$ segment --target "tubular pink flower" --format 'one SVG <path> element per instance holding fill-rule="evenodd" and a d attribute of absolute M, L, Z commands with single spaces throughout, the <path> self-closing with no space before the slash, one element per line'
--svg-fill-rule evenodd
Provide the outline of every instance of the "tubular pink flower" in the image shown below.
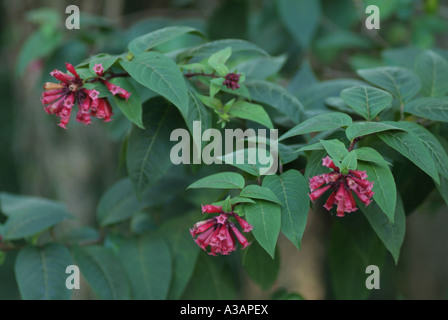
<path fill-rule="evenodd" d="M 330 211 L 335 204 L 336 206 L 336 216 L 343 217 L 347 211 L 347 213 L 354 212 L 358 210 L 353 193 L 353 191 L 364 204 L 369 205 L 374 194 L 372 190 L 374 182 L 366 180 L 367 176 L 366 171 L 353 170 L 349 170 L 347 174 L 342 174 L 339 168 L 335 166 L 332 160 L 328 156 L 322 159 L 322 165 L 334 170 L 333 172 L 316 176 L 311 178 L 309 183 L 311 191 L 310 198 L 313 202 L 325 193 L 330 187 L 333 191 L 326 201 L 324 208 Z M 323 178 L 324 183 L 321 182 Z M 320 189 L 315 189 L 320 187 Z"/>
<path fill-rule="evenodd" d="M 222 206 L 206 205 L 202 205 L 202 213 L 222 213 Z"/>
<path fill-rule="evenodd" d="M 247 240 L 240 232 L 233 223 L 230 226 L 238 241 L 242 246 L 242 250 L 243 249 L 250 245 L 251 243 L 247 241 Z"/>
<path fill-rule="evenodd" d="M 235 213 L 234 216 L 245 233 L 250 232 L 253 228 L 254 227 L 247 222 L 247 221 L 240 217 L 239 216 L 239 215 Z"/>
<path fill-rule="evenodd" d="M 328 185 L 320 189 L 313 191 L 309 196 L 312 202 L 313 202 L 325 193 L 331 186 L 332 185 Z"/>

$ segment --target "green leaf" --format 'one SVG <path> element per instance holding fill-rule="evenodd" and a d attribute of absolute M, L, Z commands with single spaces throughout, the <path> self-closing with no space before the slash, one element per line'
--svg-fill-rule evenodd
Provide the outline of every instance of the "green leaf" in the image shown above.
<path fill-rule="evenodd" d="M 305 176 L 308 180 L 309 179 L 317 175 L 319 175 L 325 173 L 329 173 L 329 169 L 326 167 L 322 165 L 322 160 L 327 154 L 325 150 L 316 150 L 311 153 L 308 159 L 305 170 Z"/>
<path fill-rule="evenodd" d="M 270 129 L 273 129 L 274 127 L 268 114 L 263 107 L 257 104 L 253 104 L 242 100 L 239 100 L 234 103 L 229 111 L 229 114 L 238 118 L 250 120 L 261 124 L 265 126 Z"/>
<path fill-rule="evenodd" d="M 236 39 L 226 39 L 222 40 L 219 40 L 208 42 L 204 44 L 188 49 L 177 56 L 177 61 L 182 61 L 189 58 L 195 57 L 199 57 L 210 56 L 218 51 L 226 48 L 231 47 L 233 54 L 242 52 L 247 53 L 252 53 L 258 55 L 269 57 L 269 54 L 264 50 L 252 43 L 244 40 Z"/>
<path fill-rule="evenodd" d="M 383 165 L 376 162 L 360 162 L 358 164 L 358 170 L 366 171 L 367 175 L 366 180 L 374 182 L 372 190 L 374 193 L 373 198 L 374 200 L 393 224 L 397 198 L 397 189 L 394 178 L 390 169 L 387 165 Z M 373 154 L 375 149 L 370 149 Z M 375 156 L 382 157 L 379 153 Z"/>
<path fill-rule="evenodd" d="M 413 134 L 416 135 L 427 148 L 428 149 L 435 164 L 440 174 L 446 178 L 448 178 L 448 155 L 442 145 L 434 135 L 428 130 L 422 126 L 418 124 L 404 121 L 394 122 L 392 123 Z"/>
<path fill-rule="evenodd" d="M 249 91 L 252 100 L 271 106 L 290 118 L 295 123 L 300 123 L 303 118 L 303 114 L 304 110 L 302 105 L 298 99 L 281 86 L 270 82 L 258 80 L 255 80 L 246 82 L 246 86 Z"/>
<path fill-rule="evenodd" d="M 162 239 L 149 235 L 134 239 L 126 239 L 120 246 L 118 256 L 122 263 L 131 284 L 131 290 L 132 298 L 136 300 L 161 300 L 166 299 L 170 285 L 172 274 L 172 258 L 168 246 Z"/>
<path fill-rule="evenodd" d="M 363 202 L 357 201 L 359 207 L 369 222 L 372 227 L 387 249 L 392 255 L 396 265 L 398 262 L 400 250 L 404 240 L 406 227 L 406 218 L 401 198 L 398 195 L 393 218 L 392 220 L 384 214 L 381 208 L 374 202 L 373 202 L 366 207 L 361 204 Z"/>
<path fill-rule="evenodd" d="M 240 193 L 240 197 L 245 197 L 253 199 L 258 199 L 273 202 L 282 205 L 282 203 L 276 195 L 268 188 L 262 186 L 256 185 L 249 185 L 244 188 Z"/>
<path fill-rule="evenodd" d="M 222 205 L 222 210 L 225 212 L 231 212 L 232 210 L 232 208 L 231 199 L 229 195 L 223 202 Z"/>
<path fill-rule="evenodd" d="M 131 95 L 128 100 L 127 100 L 116 95 L 113 98 L 115 102 L 126 117 L 132 122 L 140 128 L 144 129 L 142 121 L 142 105 L 141 100 L 138 93 L 131 83 L 127 80 L 123 78 L 115 78 L 110 80 L 110 83 L 114 84 L 131 93 Z"/>
<path fill-rule="evenodd" d="M 278 0 L 276 3 L 281 20 L 290 32 L 302 47 L 308 48 L 320 22 L 321 14 L 320 1 L 294 0 Z"/>
<path fill-rule="evenodd" d="M 130 299 L 131 288 L 125 270 L 120 261 L 110 250 L 100 246 L 88 246 L 86 247 L 76 247 L 74 250 L 74 257 L 84 277 L 99 299 L 107 300 L 126 300 Z"/>
<path fill-rule="evenodd" d="M 143 208 L 145 204 L 138 200 L 132 187 L 131 181 L 127 178 L 121 180 L 115 184 L 104 193 L 99 202 L 97 209 L 97 219 L 101 226 L 106 226 L 125 220 L 129 218 Z"/>
<path fill-rule="evenodd" d="M 356 170 L 357 168 L 357 158 L 356 153 L 352 151 L 353 152 L 349 152 L 342 161 L 341 164 L 341 171 L 348 170 Z"/>
<path fill-rule="evenodd" d="M 421 83 L 419 77 L 413 72 L 411 70 L 400 67 L 377 67 L 375 68 L 357 70 L 358 75 L 367 81 L 390 92 L 399 102 L 401 104 L 410 100 L 416 95 L 418 94 L 421 88 Z"/>
<path fill-rule="evenodd" d="M 170 140 L 171 132 L 178 128 L 182 128 L 179 117 L 172 107 L 168 105 L 163 99 L 157 98 L 148 101 L 145 105 L 143 117 L 143 123 L 145 130 L 135 127 L 132 128 L 128 140 L 126 152 L 126 160 L 128 173 L 138 197 L 143 193 L 144 189 L 154 183 L 164 175 L 172 165 L 170 158 Z"/>
<path fill-rule="evenodd" d="M 39 233 L 55 225 L 64 220 L 73 218 L 64 205 L 55 201 L 36 197 L 22 196 L 5 193 L 1 193 L 0 198 L 1 210 L 8 218 L 4 226 L 4 232 L 3 236 L 5 240 L 14 240 L 31 236 Z"/>
<path fill-rule="evenodd" d="M 377 134 L 384 142 L 407 158 L 432 178 L 439 185 L 440 181 L 437 168 L 433 160 L 430 152 L 424 143 L 420 139 L 419 137 L 412 133 L 394 131 L 396 132 L 384 132 Z M 393 123 L 398 126 L 398 122 Z"/>
<path fill-rule="evenodd" d="M 177 65 L 169 58 L 157 52 L 145 52 L 137 55 L 130 61 L 119 60 L 121 65 L 130 75 L 134 79 L 141 84 L 164 97 L 175 105 L 180 110 L 182 114 L 185 114 L 188 109 L 188 94 L 184 78 Z"/>
<path fill-rule="evenodd" d="M 230 57 L 232 53 L 232 49 L 231 47 L 227 47 L 227 48 L 221 50 L 213 54 L 209 57 L 208 62 L 209 66 L 213 68 L 218 74 L 218 75 L 223 76 L 227 75 L 229 72 L 229 68 L 225 65 L 227 61 Z"/>
<path fill-rule="evenodd" d="M 335 162 L 336 166 L 338 166 L 339 167 L 337 163 L 342 161 L 348 154 L 349 153 L 346 147 L 343 143 L 336 139 L 331 139 L 333 140 L 320 140 L 320 142 L 323 146 L 332 160 Z"/>
<path fill-rule="evenodd" d="M 441 56 L 433 51 L 428 50 L 418 56 L 415 62 L 415 72 L 420 78 L 422 82 L 422 95 L 430 97 L 443 97 L 448 91 L 448 62 Z"/>
<path fill-rule="evenodd" d="M 201 37 L 205 37 L 202 33 L 196 29 L 190 27 L 184 26 L 171 26 L 161 29 L 157 30 L 136 38 L 131 41 L 128 46 L 129 51 L 135 55 L 136 55 L 142 52 L 147 51 L 161 44 L 165 43 L 185 34 L 190 33 L 197 35 Z"/>
<path fill-rule="evenodd" d="M 277 278 L 279 272 L 280 266 L 279 249 L 277 248 L 275 252 L 275 257 L 273 260 L 267 253 L 257 242 L 254 242 L 242 252 L 242 263 L 244 268 L 248 274 L 251 279 L 256 283 L 264 290 L 269 290 L 274 284 Z"/>
<path fill-rule="evenodd" d="M 303 235 L 306 225 L 310 202 L 308 195 L 309 189 L 307 181 L 300 172 L 293 170 L 289 170 L 281 175 L 274 175 L 266 176 L 263 181 L 263 186 L 270 189 L 280 200 L 282 205 L 281 210 L 281 232 L 300 250 Z"/>
<path fill-rule="evenodd" d="M 20 250 L 16 260 L 14 270 L 22 299 L 27 300 L 69 300 L 73 292 L 66 287 L 66 280 L 69 275 L 65 273 L 67 266 L 73 265 L 71 256 L 67 248 L 60 244 L 53 243 L 40 248 L 28 246 Z"/>
<path fill-rule="evenodd" d="M 346 131 L 346 135 L 349 140 L 352 141 L 356 138 L 380 132 L 392 130 L 405 130 L 401 128 L 394 126 L 394 125 L 382 122 L 356 122 L 347 127 Z"/>
<path fill-rule="evenodd" d="M 353 150 L 355 152 L 358 159 L 363 161 L 377 163 L 375 164 L 382 165 L 390 165 L 375 149 L 368 147 L 362 147 L 357 149 Z"/>
<path fill-rule="evenodd" d="M 177 218 L 171 219 L 161 226 L 160 231 L 166 240 L 170 250 L 173 262 L 171 281 L 167 299 L 171 300 L 176 299 L 180 299 L 188 284 L 193 273 L 197 259 L 201 250 L 191 238 L 190 232 L 185 232 L 185 225 L 193 225 L 197 220 L 197 214 L 183 215 Z"/>
<path fill-rule="evenodd" d="M 436 121 L 448 122 L 448 100 L 445 98 L 428 98 L 418 98 L 411 101 L 405 105 L 404 110 L 405 112 L 424 118 Z"/>
<path fill-rule="evenodd" d="M 282 67 L 286 61 L 286 55 L 283 55 L 275 57 L 260 57 L 239 63 L 237 67 L 239 73 L 244 73 L 247 79 L 254 79 L 263 80 L 279 72 Z"/>
<path fill-rule="evenodd" d="M 185 300 L 232 300 L 237 298 L 237 290 L 236 283 L 232 268 L 222 259 L 212 259 L 202 251 L 198 258 L 193 275 L 182 299 Z"/>
<path fill-rule="evenodd" d="M 249 147 L 245 149 L 239 149 L 233 152 L 224 155 L 217 158 L 227 164 L 231 165 L 252 175 L 258 177 L 262 175 L 268 174 L 277 168 L 274 166 L 277 165 L 274 152 L 270 153 L 266 145 L 262 144 L 255 147 Z M 260 157 L 260 152 L 267 155 L 261 160 Z"/>
<path fill-rule="evenodd" d="M 330 130 L 342 127 L 351 125 L 352 121 L 351 117 L 343 113 L 337 112 L 326 113 L 317 115 L 306 120 L 297 125 L 280 137 L 280 141 L 285 139 L 291 137 L 308 133 Z"/>
<path fill-rule="evenodd" d="M 341 97 L 347 105 L 363 117 L 368 120 L 372 120 L 383 110 L 387 107 L 391 106 L 393 99 L 391 94 L 385 91 L 373 87 L 363 86 L 357 86 L 352 88 L 344 89 L 341 93 Z"/>
<path fill-rule="evenodd" d="M 245 180 L 240 174 L 232 172 L 224 172 L 220 173 L 214 174 L 198 180 L 186 188 L 188 189 L 205 188 L 228 189 L 243 189 L 245 184 Z"/>
<path fill-rule="evenodd" d="M 386 255 L 386 250 L 367 222 L 363 215 L 355 214 L 337 221 L 333 224 L 329 241 L 329 264 L 331 284 L 335 298 L 341 300 L 358 300 L 368 298 L 372 290 L 367 289 L 365 284 L 367 279 L 366 268 L 370 265 L 375 265 L 382 269 Z M 381 273 L 379 279 L 383 279 Z"/>
<path fill-rule="evenodd" d="M 246 204 L 244 208 L 245 210 L 245 216 L 247 220 L 253 227 L 252 233 L 258 242 L 266 251 L 270 256 L 274 259 L 276 245 L 281 226 L 281 207 L 275 203 L 260 200 L 253 204 Z"/>

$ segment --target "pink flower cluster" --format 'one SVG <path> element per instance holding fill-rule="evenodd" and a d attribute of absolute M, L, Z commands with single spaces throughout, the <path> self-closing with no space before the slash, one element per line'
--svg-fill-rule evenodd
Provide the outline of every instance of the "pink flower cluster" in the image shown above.
<path fill-rule="evenodd" d="M 239 81 L 241 75 L 240 74 L 232 73 L 228 73 L 225 77 L 225 82 L 224 80 L 223 85 L 226 85 L 227 88 L 233 90 L 240 88 Z"/>
<path fill-rule="evenodd" d="M 367 176 L 366 171 L 350 170 L 349 169 L 347 174 L 342 174 L 339 169 L 328 156 L 323 159 L 323 165 L 333 170 L 331 173 L 321 174 L 310 179 L 309 184 L 311 194 L 308 195 L 313 202 L 324 194 L 327 190 L 331 189 L 333 191 L 328 198 L 324 206 L 329 212 L 334 205 L 337 205 L 337 212 L 336 216 L 343 217 L 345 212 L 349 213 L 357 210 L 356 203 L 352 193 L 353 191 L 366 206 L 370 204 L 374 192 L 372 190 L 373 186 L 373 182 L 366 180 Z"/>
<path fill-rule="evenodd" d="M 221 206 L 203 205 L 202 208 L 202 213 L 220 213 L 218 216 L 196 223 L 190 231 L 190 233 L 199 247 L 206 251 L 208 246 L 210 247 L 209 255 L 215 256 L 218 254 L 227 255 L 236 250 L 236 243 L 234 237 L 235 236 L 242 247 L 242 249 L 246 248 L 250 243 L 238 229 L 234 223 L 228 219 L 232 217 L 235 218 L 245 233 L 246 232 L 250 232 L 253 227 L 246 221 L 233 212 L 227 213 L 223 211 Z"/>
<path fill-rule="evenodd" d="M 41 99 L 45 111 L 49 114 L 58 116 L 61 119 L 58 125 L 65 129 L 70 120 L 73 107 L 76 103 L 78 106 L 76 121 L 87 125 L 92 123 L 91 118 L 94 117 L 101 119 L 105 122 L 112 121 L 111 116 L 113 115 L 112 108 L 107 98 L 99 98 L 100 92 L 94 89 L 89 89 L 83 88 L 84 82 L 77 73 L 73 65 L 66 63 L 66 70 L 72 74 L 65 74 L 58 70 L 53 71 L 49 74 L 61 82 L 57 83 L 48 82 L 43 85 L 44 90 Z M 129 99 L 130 93 L 125 90 L 114 85 L 103 79 L 98 79 L 106 85 L 108 89 L 113 95 L 118 94 L 121 98 Z M 99 74 L 97 70 L 102 69 L 102 65 L 96 65 L 94 70 L 98 76 L 102 76 L 102 70 Z"/>

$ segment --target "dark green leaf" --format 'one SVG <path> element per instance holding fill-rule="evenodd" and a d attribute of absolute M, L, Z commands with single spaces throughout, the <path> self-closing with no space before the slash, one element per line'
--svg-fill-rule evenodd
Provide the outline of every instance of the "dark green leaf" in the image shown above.
<path fill-rule="evenodd" d="M 405 130 L 387 123 L 381 122 L 356 122 L 347 127 L 346 132 L 347 138 L 351 141 L 356 138 L 375 133 L 380 132 L 391 130 Z"/>
<path fill-rule="evenodd" d="M 391 106 L 393 98 L 391 94 L 385 91 L 373 87 L 363 86 L 357 86 L 352 88 L 344 89 L 341 93 L 341 97 L 347 104 L 350 107 L 363 117 L 368 120 L 373 120 L 380 112 L 386 108 Z"/>
<path fill-rule="evenodd" d="M 84 277 L 90 286 L 99 298 L 105 300 L 125 300 L 130 299 L 130 294 L 131 288 L 125 270 L 120 261 L 110 250 L 100 246 L 89 246 L 85 247 L 77 247 L 74 251 L 74 257 Z"/>
<path fill-rule="evenodd" d="M 436 53 L 432 51 L 428 50 L 418 56 L 415 62 L 415 71 L 420 78 L 422 82 L 422 95 L 430 97 L 443 97 L 448 91 L 448 63 L 443 57 Z"/>
<path fill-rule="evenodd" d="M 303 233 L 305 229 L 310 201 L 308 195 L 309 188 L 306 180 L 297 170 L 290 170 L 280 175 L 274 175 L 266 176 L 263 181 L 263 186 L 269 188 L 280 200 L 282 205 L 281 210 L 281 232 L 300 250 Z"/>
<path fill-rule="evenodd" d="M 29 246 L 20 250 L 15 263 L 15 272 L 17 281 L 22 299 L 27 300 L 69 300 L 73 292 L 66 287 L 66 279 L 69 275 L 65 273 L 67 267 L 73 264 L 71 254 L 63 245 L 54 243 L 40 248 Z"/>
<path fill-rule="evenodd" d="M 129 73 L 131 77 L 141 84 L 164 97 L 175 105 L 180 110 L 182 114 L 185 114 L 188 109 L 188 94 L 184 77 L 175 63 L 167 57 L 157 52 L 145 52 L 137 55 L 130 61 L 121 60 L 120 63 L 125 70 Z"/>
<path fill-rule="evenodd" d="M 375 68 L 357 70 L 358 75 L 367 81 L 390 92 L 399 102 L 401 104 L 408 101 L 418 94 L 421 88 L 421 83 L 419 77 L 414 73 L 411 70 L 400 67 L 379 67 Z"/>
<path fill-rule="evenodd" d="M 256 101 L 271 106 L 290 118 L 294 123 L 300 123 L 303 118 L 303 107 L 298 99 L 281 86 L 270 82 L 258 80 L 254 80 L 246 82 L 246 86 L 250 93 L 251 98 Z"/>
<path fill-rule="evenodd" d="M 191 33 L 199 36 L 204 37 L 202 33 L 196 29 L 190 27 L 184 26 L 171 26 L 161 29 L 157 30 L 136 38 L 129 43 L 128 47 L 129 51 L 135 55 L 140 53 L 151 49 L 159 45 L 167 42 L 187 33 Z"/>
<path fill-rule="evenodd" d="M 394 131 L 396 132 L 384 132 L 377 134 L 384 142 L 407 158 L 425 172 L 439 184 L 440 181 L 437 168 L 433 160 L 430 152 L 425 144 L 421 141 L 419 137 L 412 133 Z M 399 125 L 399 123 L 395 121 L 395 125 Z"/>
<path fill-rule="evenodd" d="M 398 262 L 400 251 L 404 239 L 406 227 L 406 217 L 401 199 L 398 195 L 394 215 L 392 221 L 386 216 L 378 205 L 374 202 L 370 204 L 366 207 L 361 204 L 363 202 L 357 201 L 359 207 L 380 239 L 388 250 L 392 255 L 396 265 Z"/>
<path fill-rule="evenodd" d="M 36 197 L 22 196 L 5 193 L 1 193 L 0 196 L 1 211 L 9 217 L 4 226 L 4 232 L 3 237 L 7 240 L 14 240 L 34 235 L 51 227 L 64 220 L 73 218 L 64 205 L 58 202 L 51 200 Z"/>
<path fill-rule="evenodd" d="M 436 121 L 448 122 L 448 100 L 443 98 L 418 98 L 411 101 L 405 105 L 404 111 L 411 114 L 424 118 Z"/>
<path fill-rule="evenodd" d="M 351 125 L 352 121 L 351 117 L 343 113 L 337 112 L 333 112 L 329 113 L 326 113 L 315 116 L 304 121 L 294 127 L 280 137 L 280 141 L 285 139 L 291 137 L 308 133 L 329 130 Z"/>
<path fill-rule="evenodd" d="M 172 258 L 168 246 L 162 239 L 149 235 L 134 239 L 128 239 L 120 246 L 118 255 L 123 264 L 131 284 L 131 290 L 132 298 L 138 300 L 159 300 L 166 299 L 170 285 L 172 274 Z"/>

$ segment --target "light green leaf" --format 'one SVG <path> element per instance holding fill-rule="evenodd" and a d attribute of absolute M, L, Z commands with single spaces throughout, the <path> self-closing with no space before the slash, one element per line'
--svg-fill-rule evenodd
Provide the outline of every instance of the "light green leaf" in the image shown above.
<path fill-rule="evenodd" d="M 358 159 L 363 161 L 377 163 L 375 164 L 382 165 L 390 165 L 390 163 L 385 160 L 375 149 L 368 147 L 362 147 L 357 149 L 353 150 L 355 152 Z"/>
<path fill-rule="evenodd" d="M 137 55 L 130 61 L 121 60 L 120 64 L 130 75 L 133 78 L 142 85 L 161 95 L 171 102 L 184 114 L 188 111 L 188 94 L 184 77 L 175 63 L 167 57 L 157 52 L 144 52 Z"/>
<path fill-rule="evenodd" d="M 374 193 L 373 198 L 376 203 L 381 209 L 392 223 L 394 222 L 394 217 L 397 198 L 397 189 L 394 178 L 390 169 L 387 165 L 383 165 L 376 162 L 364 162 L 360 161 L 358 164 L 358 170 L 366 171 L 367 176 L 366 180 L 374 182 L 372 190 Z M 381 157 L 381 155 L 377 153 L 376 157 Z M 374 153 L 374 149 L 369 150 Z M 365 205 L 360 206 L 365 208 Z"/>
<path fill-rule="evenodd" d="M 351 117 L 343 113 L 337 112 L 331 112 L 317 115 L 308 119 L 297 125 L 280 137 L 280 141 L 285 139 L 291 137 L 308 133 L 329 130 L 351 125 L 352 121 Z"/>
<path fill-rule="evenodd" d="M 245 184 L 245 180 L 240 174 L 232 172 L 222 172 L 224 173 L 219 173 L 208 176 L 197 181 L 190 185 L 187 189 L 204 188 L 232 189 L 243 189 Z"/>
<path fill-rule="evenodd" d="M 227 47 L 227 48 L 221 50 L 213 54 L 209 57 L 208 62 L 209 66 L 213 68 L 220 76 L 224 76 L 229 73 L 229 68 L 225 65 L 227 61 L 230 57 L 232 53 L 232 51 L 231 47 Z"/>
<path fill-rule="evenodd" d="M 281 232 L 300 250 L 303 235 L 306 224 L 310 201 L 308 196 L 309 188 L 306 179 L 297 170 L 289 170 L 281 175 L 274 175 L 266 176 L 263 181 L 263 186 L 270 189 L 280 200 L 282 205 L 281 210 Z"/>
<path fill-rule="evenodd" d="M 67 266 L 73 264 L 71 255 L 67 248 L 60 244 L 52 243 L 40 248 L 28 246 L 20 250 L 16 260 L 14 269 L 17 283 L 19 287 L 22 299 L 27 300 L 69 300 L 73 292 L 66 287 L 66 280 L 69 275 L 65 273 Z"/>
<path fill-rule="evenodd" d="M 276 195 L 268 188 L 257 185 L 249 185 L 244 188 L 240 193 L 240 197 L 245 197 L 254 199 L 258 199 L 273 202 L 282 205 L 282 203 Z"/>
<path fill-rule="evenodd" d="M 126 300 L 130 299 L 130 294 L 131 288 L 125 271 L 120 261 L 110 250 L 100 246 L 88 246 L 84 247 L 76 247 L 74 250 L 74 257 L 83 275 L 87 282 L 99 298 L 105 300 Z"/>
<path fill-rule="evenodd" d="M 229 114 L 236 117 L 253 121 L 261 124 L 265 126 L 270 129 L 273 129 L 274 127 L 268 114 L 263 107 L 257 104 L 250 103 L 242 100 L 239 100 L 233 104 L 230 110 L 229 109 Z"/>
<path fill-rule="evenodd" d="M 281 226 L 281 207 L 275 203 L 260 200 L 253 204 L 247 204 L 244 206 L 246 219 L 253 227 L 252 233 L 258 242 L 266 251 L 270 256 L 274 259 L 276 245 Z"/>
<path fill-rule="evenodd" d="M 114 84 L 131 93 L 129 99 L 127 100 L 116 95 L 113 98 L 115 102 L 126 117 L 132 122 L 140 128 L 144 129 L 142 121 L 142 105 L 141 100 L 138 93 L 131 83 L 127 80 L 123 78 L 115 78 L 110 80 L 110 83 Z"/>
<path fill-rule="evenodd" d="M 373 87 L 363 86 L 357 86 L 352 88 L 344 89 L 341 93 L 341 97 L 345 103 L 363 117 L 368 120 L 373 120 L 380 112 L 386 108 L 391 106 L 393 99 L 392 95 L 385 91 Z"/>
<path fill-rule="evenodd" d="M 346 147 L 343 143 L 336 139 L 331 139 L 333 140 L 320 140 L 320 142 L 323 146 L 327 152 L 330 157 L 335 163 L 338 166 L 336 163 L 341 161 L 348 155 L 348 151 Z"/>
<path fill-rule="evenodd" d="M 349 152 L 342 161 L 341 164 L 341 171 L 344 170 L 356 170 L 357 168 L 357 158 L 356 153 L 352 151 L 353 152 Z"/>

